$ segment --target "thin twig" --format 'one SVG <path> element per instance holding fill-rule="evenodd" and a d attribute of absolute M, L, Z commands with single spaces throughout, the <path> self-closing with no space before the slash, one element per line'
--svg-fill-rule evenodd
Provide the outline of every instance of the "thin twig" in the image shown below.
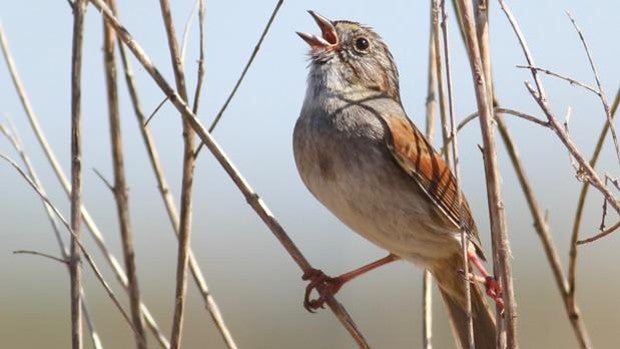
<path fill-rule="evenodd" d="M 610 107 L 607 101 L 605 92 L 600 80 L 597 70 L 587 43 L 582 32 L 577 24 L 575 20 L 567 10 L 566 13 L 579 36 L 580 40 L 583 45 L 585 51 L 593 74 L 598 88 L 598 95 L 603 105 L 604 109 L 612 136 L 617 157 L 620 165 L 620 146 L 618 142 L 618 139 L 615 128 L 613 124 Z"/>
<path fill-rule="evenodd" d="M 507 233 L 505 214 L 502 198 L 498 161 L 492 124 L 493 116 L 492 100 L 489 99 L 489 91 L 476 30 L 471 5 L 467 0 L 458 0 L 459 8 L 464 31 L 478 108 L 480 115 L 480 123 L 483 142 L 484 162 L 491 227 L 491 234 L 493 246 L 494 277 L 499 277 L 503 290 L 503 298 L 505 306 L 504 328 L 506 332 L 506 345 L 508 349 L 517 348 L 516 305 L 512 275 L 510 248 Z M 502 332 L 498 331 L 498 340 Z"/>
<path fill-rule="evenodd" d="M 113 194 L 115 191 L 115 187 L 106 179 L 102 173 L 95 168 L 92 168 L 93 171 L 96 175 Z"/>
<path fill-rule="evenodd" d="M 590 187 L 589 182 L 584 182 L 582 185 L 577 203 L 577 207 L 573 221 L 573 226 L 571 236 L 571 241 L 569 253 L 568 284 L 569 293 L 572 299 L 575 299 L 576 279 L 577 245 L 581 223 L 585 205 L 585 200 Z M 601 153 L 605 139 L 609 130 L 609 123 L 605 122 L 598 138 L 593 154 L 590 159 L 589 164 L 593 167 L 595 167 Z M 620 88 L 616 91 L 616 95 L 611 109 L 612 119 L 614 118 L 620 104 Z"/>
<path fill-rule="evenodd" d="M 572 85 L 575 85 L 583 88 L 593 93 L 598 96 L 600 96 L 599 91 L 584 83 L 582 83 L 575 79 L 569 77 L 565 75 L 561 74 L 545 69 L 528 65 L 516 65 L 517 68 L 520 68 L 532 70 L 536 70 L 545 74 L 556 77 L 560 79 L 568 82 Z"/>
<path fill-rule="evenodd" d="M 53 260 L 62 264 L 67 265 L 68 265 L 69 261 L 49 254 L 36 251 L 28 250 L 17 250 L 12 252 L 14 254 L 27 254 L 34 255 Z"/>
<path fill-rule="evenodd" d="M 20 157 L 27 170 L 30 177 L 35 185 L 40 188 L 41 192 L 46 194 L 31 162 L 25 151 L 17 130 L 13 127 L 11 131 L 0 123 L 0 133 L 4 134 Z M 70 266 L 68 262 L 70 258 L 69 252 L 63 239 L 62 239 L 55 215 L 50 207 L 44 200 L 41 200 L 51 225 L 60 250 L 61 256 L 67 267 L 67 271 L 70 272 Z M 90 313 L 83 287 L 80 291 L 80 295 L 83 313 L 94 349 L 102 349 L 103 347 L 99 336 Z M 2 35 L 2 29 L 0 25 L 0 40 L 4 39 Z"/>
<path fill-rule="evenodd" d="M 103 59 L 106 81 L 107 100 L 110 129 L 110 138 L 114 180 L 113 192 L 116 204 L 122 248 L 127 276 L 130 308 L 135 332 L 135 340 L 137 349 L 147 349 L 147 342 L 143 319 L 140 309 L 140 295 L 132 231 L 130 220 L 128 194 L 125 176 L 124 161 L 120 123 L 115 48 L 116 37 L 114 31 L 104 18 L 103 20 Z M 108 4 L 114 8 L 116 4 L 115 0 L 107 0 Z"/>
<path fill-rule="evenodd" d="M 168 99 L 167 95 L 157 106 L 149 116 L 143 123 L 141 126 L 145 128 L 147 127 L 150 122 L 157 113 L 163 106 L 168 100 Z"/>
<path fill-rule="evenodd" d="M 194 150 L 194 132 L 186 118 L 182 118 L 184 148 L 180 205 L 180 220 L 178 240 L 178 253 L 176 274 L 175 303 L 171 335 L 171 349 L 177 349 L 181 347 L 183 320 L 187 290 L 187 272 L 189 260 L 189 254 L 191 231 L 192 207 L 192 187 L 195 163 Z M 176 87 L 180 97 L 185 103 L 189 102 L 187 91 L 183 63 L 176 38 L 176 33 L 168 0 L 160 0 L 161 11 L 166 30 L 168 45 L 176 83 Z"/>
<path fill-rule="evenodd" d="M 283 3 L 283 0 L 277 0 L 276 4 L 265 27 L 246 64 L 241 74 L 232 90 L 211 124 L 208 130 L 209 133 L 214 132 L 213 131 L 219 122 L 222 116 L 232 99 L 236 93 L 258 52 L 262 43 L 264 40 L 280 8 Z M 197 157 L 204 143 L 201 143 L 194 153 Z"/>
<path fill-rule="evenodd" d="M 8 67 L 13 83 L 21 102 L 28 120 L 42 149 L 66 195 L 70 197 L 71 189 L 71 185 L 58 161 L 56 156 L 49 144 L 36 115 L 31 105 L 25 89 L 22 83 L 8 46 L 4 33 L 0 29 L 0 41 L 4 57 Z M 86 208 L 83 205 L 80 209 L 83 220 L 101 252 L 112 269 L 121 285 L 127 290 L 127 278 L 123 269 L 118 261 L 108 248 L 101 232 L 96 225 Z M 147 321 L 147 323 L 163 349 L 169 346 L 167 338 L 163 335 L 153 317 L 146 306 L 142 304 L 141 309 Z"/>
<path fill-rule="evenodd" d="M 450 124 L 450 132 L 452 156 L 452 167 L 456 180 L 457 202 L 458 216 L 462 218 L 462 204 L 463 200 L 460 188 L 459 154 L 458 151 L 458 140 L 456 134 L 456 125 L 454 107 L 454 101 L 452 85 L 451 67 L 449 45 L 449 35 L 447 25 L 447 11 L 445 7 L 445 0 L 441 0 L 440 4 L 441 12 L 441 25 L 443 41 L 444 57 L 448 97 L 448 112 Z M 460 343 L 464 348 L 475 349 L 475 343 L 472 311 L 471 288 L 470 281 L 464 277 L 462 281 L 465 295 L 465 306 L 467 333 L 467 343 Z M 462 262 L 462 270 L 467 274 L 469 270 L 468 251 L 469 240 L 462 224 L 459 224 L 461 242 Z"/>
<path fill-rule="evenodd" d="M 494 110 L 494 114 L 502 114 L 515 116 L 524 120 L 529 121 L 544 127 L 549 127 L 548 122 L 539 119 L 534 116 L 512 109 L 497 107 Z M 457 132 L 459 132 L 472 121 L 476 119 L 479 115 L 478 110 L 468 115 L 462 119 L 457 128 Z M 443 154 L 448 150 L 447 146 L 451 142 L 451 138 L 448 138 L 445 146 L 440 149 L 440 153 Z"/>
<path fill-rule="evenodd" d="M 437 66 L 435 40 L 435 36 L 439 35 L 435 25 L 437 12 L 431 2 L 429 17 L 430 28 L 429 31 L 429 42 L 427 84 L 426 111 L 426 138 L 432 144 L 434 140 L 434 133 L 437 116 L 437 101 L 435 91 L 437 83 Z M 429 270 L 424 270 L 422 286 L 422 313 L 423 317 L 422 336 L 423 349 L 432 349 L 432 276 Z"/>
<path fill-rule="evenodd" d="M 589 243 L 595 241 L 608 235 L 616 231 L 620 228 L 620 222 L 618 222 L 613 225 L 607 229 L 601 231 L 597 234 L 589 238 L 577 241 L 577 245 L 579 245 Z"/>
<path fill-rule="evenodd" d="M 80 304 L 81 275 L 80 250 L 81 214 L 80 215 L 82 182 L 81 163 L 81 73 L 84 20 L 87 4 L 86 0 L 76 0 L 73 13 L 74 17 L 72 47 L 71 70 L 71 188 L 71 230 L 76 234 L 71 236 L 70 268 L 71 290 L 71 327 L 72 349 L 82 349 L 82 312 Z"/>
<path fill-rule="evenodd" d="M 133 75 L 133 70 L 126 53 L 125 45 L 119 41 L 119 49 L 125 73 L 125 78 L 139 127 L 147 152 L 154 173 L 158 184 L 158 188 L 175 234 L 178 238 L 179 224 L 179 218 L 178 214 L 172 193 L 166 179 L 163 168 L 160 161 L 153 136 L 148 127 L 143 127 L 145 119 L 145 115 L 142 109 Z M 219 308 L 207 285 L 201 269 L 193 253 L 190 248 L 189 263 L 193 278 L 199 290 L 207 309 L 223 339 L 229 349 L 236 349 L 237 347 L 233 337 L 224 321 L 223 317 Z M 201 31 L 204 24 L 204 11 L 202 11 L 201 26 Z M 196 99 L 193 107 L 197 106 Z"/>
<path fill-rule="evenodd" d="M 204 35 L 206 11 L 206 7 L 205 0 L 196 0 L 199 4 L 199 55 L 197 73 L 197 81 L 194 94 L 193 106 L 192 110 L 195 115 L 198 115 L 199 102 L 204 80 L 205 70 L 205 58 Z"/>
<path fill-rule="evenodd" d="M 190 30 L 193 23 L 193 20 L 203 0 L 195 0 L 194 5 L 189 15 L 184 27 L 181 43 L 180 58 L 183 65 L 185 64 L 185 58 L 189 35 Z"/>
<path fill-rule="evenodd" d="M 250 186 L 231 162 L 217 143 L 210 135 L 191 110 L 156 68 L 144 51 L 121 24 L 102 0 L 90 0 L 91 3 L 101 11 L 103 15 L 107 17 L 114 26 L 119 36 L 157 84 L 169 98 L 185 119 L 189 121 L 198 135 L 239 189 L 246 199 L 248 203 L 255 211 L 280 242 L 300 268 L 305 272 L 312 269 L 310 264 L 254 190 Z M 359 346 L 363 348 L 369 347 L 363 336 L 343 306 L 332 296 L 328 296 L 326 302 Z"/>

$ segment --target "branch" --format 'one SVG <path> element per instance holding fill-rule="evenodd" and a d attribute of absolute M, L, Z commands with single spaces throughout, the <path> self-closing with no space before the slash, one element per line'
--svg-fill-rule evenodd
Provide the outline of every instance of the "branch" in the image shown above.
<path fill-rule="evenodd" d="M 600 96 L 599 91 L 586 84 L 580 82 L 575 79 L 569 77 L 549 70 L 541 68 L 528 65 L 516 65 L 517 68 L 521 68 L 525 69 L 534 70 L 544 73 L 548 75 L 556 77 L 560 79 L 568 82 L 572 85 L 575 85 L 583 88 L 593 93 L 598 96 Z"/>
<path fill-rule="evenodd" d="M 452 86 L 451 66 L 447 22 L 447 12 L 445 6 L 445 0 L 441 0 L 439 5 L 441 10 L 441 25 L 443 41 L 445 69 L 446 69 L 446 77 L 448 97 L 448 110 L 450 125 L 450 132 L 452 155 L 452 167 L 456 180 L 457 204 L 459 215 L 463 210 L 462 204 L 463 200 L 461 190 L 459 164 L 458 141 L 456 134 L 456 125 L 454 107 L 454 100 Z M 471 293 L 471 287 L 470 282 L 466 276 L 462 280 L 465 293 L 465 306 L 467 333 L 467 343 L 460 344 L 470 349 L 475 349 L 475 344 L 473 323 Z M 461 243 L 462 263 L 462 269 L 467 276 L 469 268 L 468 254 L 469 242 L 467 234 L 462 225 L 459 225 Z M 437 2 L 433 1 L 436 7 Z"/>
<path fill-rule="evenodd" d="M 182 118 L 184 144 L 181 194 L 180 203 L 180 218 L 178 240 L 178 253 L 176 274 L 175 303 L 171 335 L 171 349 L 177 349 L 181 347 L 181 343 L 187 286 L 187 272 L 189 260 L 189 253 L 191 232 L 192 206 L 192 187 L 195 163 L 194 150 L 194 133 L 186 118 Z M 188 97 L 184 72 L 183 62 L 176 38 L 176 33 L 168 0 L 160 0 L 161 11 L 166 30 L 171 62 L 173 67 L 177 90 L 181 99 L 187 104 Z"/>
<path fill-rule="evenodd" d="M 71 288 L 70 292 L 71 300 L 71 327 L 72 349 L 82 349 L 82 313 L 80 303 L 81 275 L 80 250 L 81 215 L 80 215 L 82 183 L 81 162 L 81 74 L 84 19 L 86 10 L 86 0 L 76 0 L 73 12 L 74 16 L 72 49 L 71 68 L 71 189 L 71 230 L 76 234 L 71 236 L 70 269 Z"/>
<path fill-rule="evenodd" d="M 588 46 L 583 34 L 572 15 L 567 11 L 566 13 L 574 27 L 578 35 L 586 53 L 588 60 L 596 82 L 598 89 L 598 95 L 603 105 L 607 120 L 612 136 L 616 152 L 617 157 L 620 164 L 620 147 L 612 119 L 610 107 L 608 102 L 595 65 Z"/>
<path fill-rule="evenodd" d="M 135 335 L 136 348 L 141 349 L 147 349 L 147 341 L 143 319 L 140 309 L 140 294 L 136 266 L 132 230 L 130 222 L 129 205 L 125 173 L 119 110 L 116 61 L 115 56 L 115 33 L 104 18 L 103 23 L 103 55 L 106 84 L 108 111 L 110 130 L 110 139 L 114 178 L 113 194 L 116 202 L 123 254 L 127 273 L 129 300 Z M 115 0 L 107 0 L 108 4 L 114 8 L 116 4 Z"/>
<path fill-rule="evenodd" d="M 498 161 L 492 124 L 493 116 L 493 109 L 489 83 L 490 77 L 485 75 L 487 70 L 483 61 L 481 46 L 479 42 L 472 11 L 471 3 L 465 0 L 458 0 L 461 17 L 464 31 L 478 108 L 480 115 L 480 123 L 484 148 L 483 149 L 485 168 L 485 175 L 487 187 L 487 196 L 489 208 L 493 249 L 494 274 L 500 279 L 503 290 L 503 298 L 505 305 L 505 314 L 506 346 L 510 349 L 518 347 L 516 331 L 516 305 L 512 275 L 510 249 L 507 232 L 504 207 L 502 199 Z M 501 334 L 498 330 L 498 339 Z M 487 60 L 486 64 L 490 64 Z"/>
<path fill-rule="evenodd" d="M 426 115 L 426 138 L 432 145 L 434 137 L 434 132 L 437 115 L 437 102 L 435 92 L 437 81 L 437 49 L 435 43 L 435 37 L 439 35 L 437 28 L 438 16 L 438 10 L 431 1 L 429 24 L 430 22 L 429 39 L 428 65 L 427 82 Z M 422 343 L 424 349 L 432 349 L 432 276 L 429 270 L 424 270 L 422 286 L 422 314 L 423 318 L 422 335 Z"/>

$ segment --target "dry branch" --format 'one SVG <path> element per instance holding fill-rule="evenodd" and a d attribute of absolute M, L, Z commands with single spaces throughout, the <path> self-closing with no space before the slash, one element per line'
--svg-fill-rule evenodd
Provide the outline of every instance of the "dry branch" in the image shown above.
<path fill-rule="evenodd" d="M 193 113 L 189 107 L 165 79 L 151 61 L 143 50 L 136 42 L 104 3 L 100 0 L 90 0 L 90 2 L 106 16 L 114 26 L 119 36 L 162 90 L 168 97 L 181 114 L 191 125 L 203 142 L 212 153 L 223 168 L 235 183 L 250 205 L 264 222 L 303 271 L 309 271 L 312 267 L 272 214 L 258 195 L 248 184 L 204 127 Z M 369 347 L 366 341 L 342 305 L 331 296 L 326 298 L 329 306 L 360 347 L 365 348 Z"/>
<path fill-rule="evenodd" d="M 86 8 L 86 0 L 76 0 L 73 12 L 74 16 L 72 50 L 71 69 L 71 192 L 71 230 L 76 233 L 71 237 L 70 262 L 70 270 L 71 288 L 70 292 L 71 306 L 71 339 L 73 349 L 82 349 L 82 313 L 80 303 L 81 275 L 80 252 L 81 213 L 80 215 L 82 182 L 81 163 L 81 75 L 84 20 Z"/>
<path fill-rule="evenodd" d="M 116 64 L 115 53 L 115 34 L 112 28 L 103 19 L 103 49 L 104 67 L 106 79 L 107 100 L 110 129 L 112 159 L 114 174 L 114 184 L 112 192 L 115 197 L 124 259 L 127 275 L 129 299 L 133 325 L 136 330 L 135 335 L 136 347 L 140 349 L 147 349 L 147 343 L 143 319 L 140 309 L 140 295 L 133 243 L 133 235 L 130 222 L 129 205 L 124 165 L 124 161 L 120 123 Z M 111 7 L 115 7 L 115 0 L 107 0 Z"/>
<path fill-rule="evenodd" d="M 186 119 L 182 117 L 183 137 L 184 146 L 180 208 L 180 218 L 178 240 L 178 254 L 176 275 L 175 304 L 171 336 L 171 349 L 178 349 L 181 345 L 183 319 L 187 289 L 187 272 L 189 257 L 192 211 L 192 187 L 195 164 L 194 149 L 194 133 Z M 187 103 L 188 98 L 183 63 L 176 37 L 176 33 L 168 0 L 159 0 L 166 31 L 168 44 L 177 88 L 180 98 Z"/>
<path fill-rule="evenodd" d="M 465 0 L 458 0 L 459 12 L 464 31 L 466 46 L 469 57 L 477 104 L 480 115 L 480 123 L 484 148 L 483 149 L 488 200 L 491 225 L 491 232 L 493 247 L 493 260 L 495 277 L 501 281 L 505 306 L 504 326 L 506 333 L 506 346 L 510 349 L 518 347 L 516 332 L 516 307 L 510 259 L 510 251 L 504 209 L 501 192 L 499 169 L 492 124 L 493 116 L 493 108 L 489 93 L 488 79 L 485 75 L 485 66 L 471 7 L 471 3 Z M 501 331 L 498 331 L 498 344 L 501 343 Z"/>
<path fill-rule="evenodd" d="M 437 58 L 436 60 L 437 50 L 435 44 L 435 36 L 439 35 L 435 25 L 437 12 L 431 0 L 429 22 L 430 26 L 429 31 L 429 42 L 427 83 L 426 114 L 425 133 L 428 141 L 432 144 L 434 140 L 434 132 L 436 120 L 437 102 L 435 91 L 437 83 Z M 429 270 L 424 270 L 422 282 L 422 314 L 423 318 L 422 333 L 422 347 L 425 349 L 432 349 L 432 276 Z"/>
<path fill-rule="evenodd" d="M 609 127 L 612 137 L 616 153 L 617 158 L 620 165 L 620 146 L 618 142 L 618 138 L 615 129 L 612 118 L 611 110 L 608 102 L 607 101 L 605 92 L 600 80 L 595 63 L 594 62 L 588 45 L 581 30 L 574 19 L 571 14 L 567 11 L 566 13 L 570 20 L 578 35 L 583 46 L 588 59 L 588 61 L 595 79 L 598 89 L 598 95 L 603 105 Z"/>
<path fill-rule="evenodd" d="M 441 0 L 440 4 L 441 12 L 441 26 L 443 41 L 444 57 L 448 98 L 448 111 L 450 127 L 450 132 L 452 156 L 452 169 L 456 179 L 457 205 L 460 217 L 462 209 L 462 193 L 460 189 L 460 181 L 459 160 L 458 145 L 454 106 L 454 101 L 452 85 L 451 67 L 449 45 L 449 37 L 447 25 L 447 11 L 445 7 L 445 0 Z M 462 281 L 465 295 L 465 311 L 467 318 L 467 343 L 460 343 L 470 349 L 475 349 L 475 344 L 473 322 L 472 312 L 471 289 L 470 281 L 465 276 Z M 469 244 L 469 240 L 466 232 L 462 225 L 459 226 L 462 252 L 462 269 L 466 276 L 469 270 L 468 252 Z M 436 1 L 434 3 L 436 7 Z"/>

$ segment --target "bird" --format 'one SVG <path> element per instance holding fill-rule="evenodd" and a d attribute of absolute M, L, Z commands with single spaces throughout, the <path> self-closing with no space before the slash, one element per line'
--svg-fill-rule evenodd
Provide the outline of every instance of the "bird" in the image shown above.
<path fill-rule="evenodd" d="M 337 277 L 329 277 L 320 270 L 312 269 L 304 273 L 303 279 L 309 282 L 305 290 L 304 307 L 311 312 L 323 307 L 327 296 L 335 294 L 345 283 L 362 274 L 393 261 L 404 260 L 431 272 L 439 288 L 451 322 L 457 343 L 467 347 L 468 333 L 464 277 L 470 280 L 474 340 L 477 348 L 495 348 L 496 324 L 479 282 L 501 310 L 503 304 L 500 284 L 486 272 L 482 263 L 485 259 L 476 225 L 469 205 L 449 167 L 407 115 L 401 102 L 398 71 L 393 57 L 383 39 L 371 28 L 356 22 L 345 20 L 332 21 L 313 11 L 308 11 L 320 29 L 321 35 L 296 32 L 309 46 L 309 70 L 304 101 L 293 131 L 293 148 L 295 163 L 302 181 L 315 198 L 348 227 L 372 243 L 389 252 L 386 257 Z M 468 270 L 463 270 L 462 229 L 466 234 Z M 316 299 L 311 298 L 314 291 L 320 293 Z M 481 274 L 475 276 L 473 267 Z"/>

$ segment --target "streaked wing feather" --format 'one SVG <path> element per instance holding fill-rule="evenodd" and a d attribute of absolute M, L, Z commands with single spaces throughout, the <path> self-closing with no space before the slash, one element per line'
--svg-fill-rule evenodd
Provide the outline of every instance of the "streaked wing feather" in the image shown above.
<path fill-rule="evenodd" d="M 456 226 L 462 225 L 480 255 L 484 258 L 477 230 L 468 202 L 462 194 L 462 200 L 461 213 L 459 210 L 456 180 L 449 167 L 417 128 L 409 119 L 396 116 L 382 115 L 391 134 L 390 149 L 393 156 L 402 169 L 408 173 L 429 197 Z"/>

